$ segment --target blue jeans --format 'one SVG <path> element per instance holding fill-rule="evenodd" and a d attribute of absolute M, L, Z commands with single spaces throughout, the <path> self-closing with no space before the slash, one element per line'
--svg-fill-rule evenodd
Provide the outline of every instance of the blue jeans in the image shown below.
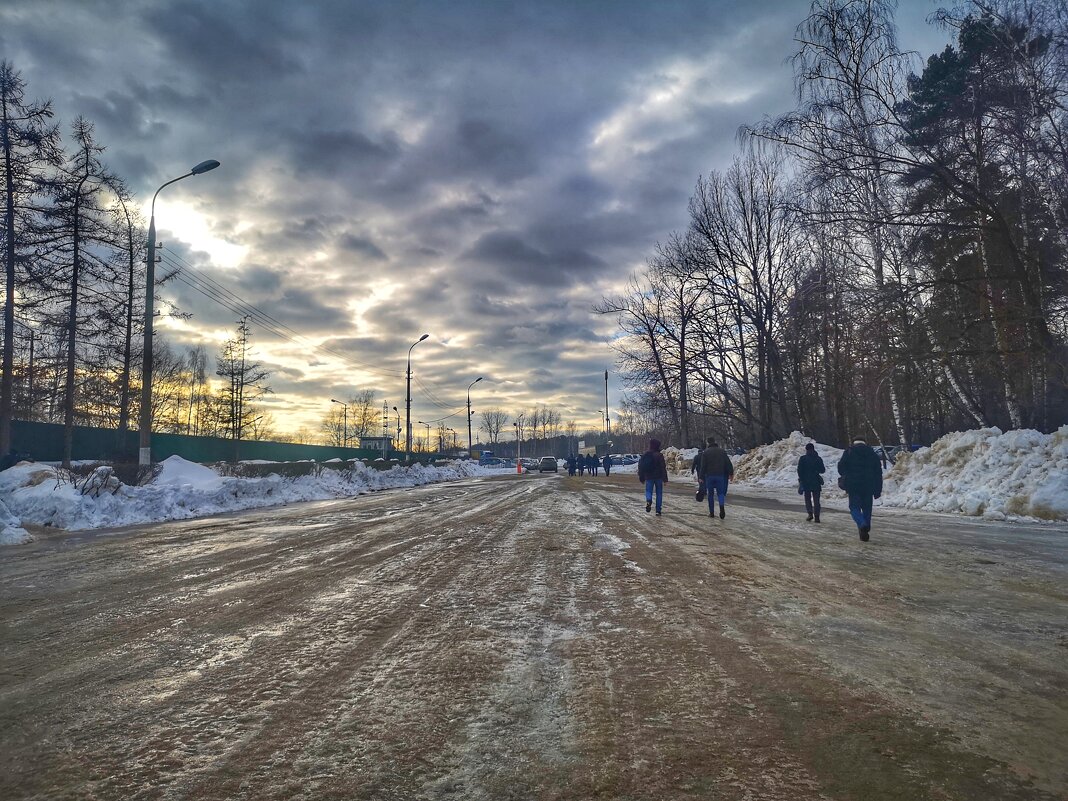
<path fill-rule="evenodd" d="M 849 510 L 858 528 L 870 527 L 872 514 L 874 496 L 870 494 L 855 494 L 849 493 Z"/>
<path fill-rule="evenodd" d="M 645 493 L 647 502 L 653 501 L 653 494 L 655 488 L 656 504 L 655 508 L 658 513 L 662 511 L 663 480 L 659 479 L 648 479 L 645 483 Z"/>
<path fill-rule="evenodd" d="M 724 505 L 728 487 L 728 477 L 724 475 L 705 475 L 705 482 L 708 504 L 710 512 L 714 511 L 714 502 L 718 499 L 720 506 Z"/>

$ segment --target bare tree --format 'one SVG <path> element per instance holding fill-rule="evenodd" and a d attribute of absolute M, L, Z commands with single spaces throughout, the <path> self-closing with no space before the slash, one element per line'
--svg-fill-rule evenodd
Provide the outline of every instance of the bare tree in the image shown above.
<path fill-rule="evenodd" d="M 510 415 L 505 411 L 499 408 L 493 408 L 479 413 L 480 423 L 480 429 L 484 430 L 490 442 L 496 445 L 499 443 L 501 433 L 511 420 Z"/>

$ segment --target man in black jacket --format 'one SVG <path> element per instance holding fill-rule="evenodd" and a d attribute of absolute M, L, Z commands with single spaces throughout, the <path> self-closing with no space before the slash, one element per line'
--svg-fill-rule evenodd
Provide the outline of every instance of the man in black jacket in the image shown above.
<path fill-rule="evenodd" d="M 820 522 L 820 515 L 821 511 L 820 498 L 823 481 L 821 474 L 825 473 L 825 466 L 821 458 L 816 451 L 813 443 L 807 443 L 805 454 L 800 457 L 797 467 L 800 488 L 803 492 L 808 521 Z"/>
<path fill-rule="evenodd" d="M 714 503 L 718 498 L 720 519 L 725 519 L 725 500 L 730 480 L 733 475 L 734 470 L 732 462 L 724 449 L 720 447 L 714 437 L 709 437 L 708 446 L 702 454 L 700 467 L 705 479 L 705 488 L 708 496 L 709 516 L 714 516 Z"/>
<path fill-rule="evenodd" d="M 868 541 L 871 527 L 873 500 L 881 496 L 882 486 L 882 472 L 879 458 L 863 438 L 858 437 L 844 453 L 838 465 L 838 470 L 842 487 L 848 494 L 850 512 L 858 527 L 860 541 Z"/>

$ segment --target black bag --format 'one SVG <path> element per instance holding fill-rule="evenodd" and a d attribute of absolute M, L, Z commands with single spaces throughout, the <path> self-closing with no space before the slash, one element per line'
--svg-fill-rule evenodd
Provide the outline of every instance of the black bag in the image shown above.
<path fill-rule="evenodd" d="M 838 478 L 837 482 L 839 489 L 844 490 L 842 491 L 847 491 L 845 477 L 840 475 Z"/>

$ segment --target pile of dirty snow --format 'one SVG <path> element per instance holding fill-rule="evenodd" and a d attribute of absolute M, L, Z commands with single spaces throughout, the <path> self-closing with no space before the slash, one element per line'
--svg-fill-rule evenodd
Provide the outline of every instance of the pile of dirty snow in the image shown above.
<path fill-rule="evenodd" d="M 1068 521 L 1068 428 L 1067 424 L 1051 435 L 1028 429 L 1003 432 L 996 427 L 949 434 L 936 441 L 933 445 L 901 458 L 889 474 L 883 501 L 889 505 L 940 512 L 953 512 L 999 520 L 1019 516 Z"/>
<path fill-rule="evenodd" d="M 284 477 L 274 474 L 263 477 L 225 477 L 204 466 L 173 456 L 163 462 L 159 475 L 146 486 L 127 486 L 113 478 L 99 482 L 99 491 L 83 492 L 85 478 L 75 484 L 67 471 L 34 463 L 19 464 L 0 473 L 0 528 L 5 542 L 19 535 L 7 533 L 27 523 L 73 530 L 113 527 L 207 516 L 234 511 L 296 502 L 350 497 L 368 492 L 494 474 L 469 460 L 444 466 L 398 465 L 387 471 L 375 470 L 358 461 L 347 470 L 325 469 L 317 476 Z"/>
<path fill-rule="evenodd" d="M 796 489 L 798 483 L 797 468 L 798 460 L 805 452 L 806 446 L 812 439 L 795 430 L 787 437 L 770 444 L 756 448 L 733 460 L 735 468 L 734 481 L 761 487 L 790 487 Z M 824 492 L 839 492 L 837 485 L 838 474 L 837 465 L 843 453 L 841 449 L 814 442 L 818 454 L 823 460 L 826 470 L 824 474 Z"/>

